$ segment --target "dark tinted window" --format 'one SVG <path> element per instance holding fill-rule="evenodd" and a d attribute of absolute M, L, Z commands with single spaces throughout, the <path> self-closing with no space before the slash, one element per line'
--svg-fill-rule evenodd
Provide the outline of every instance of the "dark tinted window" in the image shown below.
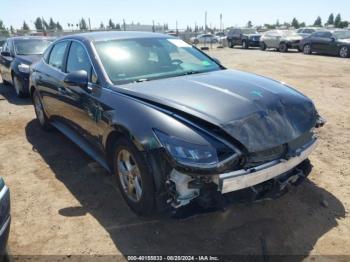
<path fill-rule="evenodd" d="M 311 34 L 316 31 L 313 29 L 306 29 L 305 28 L 304 33 Z"/>
<path fill-rule="evenodd" d="M 91 68 L 91 64 L 88 56 L 83 46 L 80 44 L 76 42 L 72 42 L 69 53 L 67 63 L 67 70 L 66 68 L 67 73 L 70 73 L 76 71 L 83 70 L 90 74 Z"/>
<path fill-rule="evenodd" d="M 329 32 L 317 32 L 312 35 L 315 37 L 325 38 L 329 38 L 333 35 Z"/>
<path fill-rule="evenodd" d="M 65 42 L 62 42 L 55 44 L 51 51 L 49 60 L 49 64 L 58 69 L 62 70 L 63 61 L 65 53 L 68 43 L 68 41 L 63 41 Z"/>

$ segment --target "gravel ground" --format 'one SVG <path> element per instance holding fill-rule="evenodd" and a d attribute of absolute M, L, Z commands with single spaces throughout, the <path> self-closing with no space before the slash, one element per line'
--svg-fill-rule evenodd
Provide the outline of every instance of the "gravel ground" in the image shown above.
<path fill-rule="evenodd" d="M 290 84 L 313 99 L 319 111 L 329 122 L 320 132 L 321 144 L 311 157 L 314 168 L 308 180 L 295 191 L 291 192 L 277 200 L 248 204 L 234 204 L 225 211 L 199 215 L 183 220 L 166 219 L 162 218 L 142 219 L 134 215 L 124 203 L 116 188 L 114 178 L 110 176 L 97 164 L 57 131 L 46 133 L 39 128 L 30 100 L 16 99 L 13 90 L 9 85 L 0 84 L 0 174 L 11 189 L 12 211 L 12 221 L 9 245 L 11 253 L 15 255 L 93 255 L 164 254 L 261 254 L 300 255 L 305 258 L 311 255 L 350 255 L 350 221 L 349 217 L 350 199 L 350 59 L 314 55 L 308 56 L 297 53 L 262 52 L 258 50 L 226 49 L 211 49 L 210 54 L 220 59 L 226 67 L 248 71 L 267 76 Z"/>

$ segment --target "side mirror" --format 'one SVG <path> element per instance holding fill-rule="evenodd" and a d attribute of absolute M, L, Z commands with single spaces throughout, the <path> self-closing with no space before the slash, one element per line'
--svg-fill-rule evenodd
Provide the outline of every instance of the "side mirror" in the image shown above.
<path fill-rule="evenodd" d="M 7 51 L 3 51 L 2 50 L 1 55 L 7 57 L 12 57 L 11 53 Z"/>
<path fill-rule="evenodd" d="M 67 75 L 64 80 L 64 83 L 68 86 L 76 86 L 86 89 L 88 85 L 88 73 L 84 70 L 80 70 L 78 71 L 72 72 L 68 74 Z"/>
<path fill-rule="evenodd" d="M 330 38 L 333 43 L 336 39 L 335 37 L 331 36 Z"/>

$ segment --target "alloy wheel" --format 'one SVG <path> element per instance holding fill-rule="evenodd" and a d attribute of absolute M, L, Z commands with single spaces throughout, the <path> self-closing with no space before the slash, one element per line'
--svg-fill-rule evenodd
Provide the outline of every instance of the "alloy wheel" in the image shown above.
<path fill-rule="evenodd" d="M 135 202 L 139 202 L 141 198 L 143 193 L 142 182 L 140 171 L 138 166 L 134 158 L 130 152 L 125 149 L 119 151 L 117 158 L 117 168 L 118 176 L 120 180 L 121 184 L 126 195 L 129 199 Z"/>
<path fill-rule="evenodd" d="M 341 47 L 341 48 L 339 52 L 340 57 L 345 58 L 347 58 L 349 55 L 349 48 L 345 46 Z"/>
<path fill-rule="evenodd" d="M 45 121 L 45 117 L 43 108 L 41 100 L 38 94 L 35 91 L 33 99 L 34 107 L 36 114 L 37 117 L 41 125 L 44 125 Z"/>
<path fill-rule="evenodd" d="M 311 49 L 310 44 L 309 46 L 308 44 L 304 46 L 303 51 L 304 54 L 311 54 Z"/>

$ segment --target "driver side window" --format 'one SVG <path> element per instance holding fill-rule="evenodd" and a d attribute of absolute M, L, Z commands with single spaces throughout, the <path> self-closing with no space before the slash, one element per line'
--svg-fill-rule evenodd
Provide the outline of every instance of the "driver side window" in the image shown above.
<path fill-rule="evenodd" d="M 87 72 L 89 77 L 89 81 L 93 83 L 97 83 L 97 78 L 92 66 L 89 58 L 87 53 L 85 49 L 81 44 L 76 42 L 72 42 L 69 51 L 67 62 L 66 72 L 71 73 L 77 71 L 83 70 Z"/>

